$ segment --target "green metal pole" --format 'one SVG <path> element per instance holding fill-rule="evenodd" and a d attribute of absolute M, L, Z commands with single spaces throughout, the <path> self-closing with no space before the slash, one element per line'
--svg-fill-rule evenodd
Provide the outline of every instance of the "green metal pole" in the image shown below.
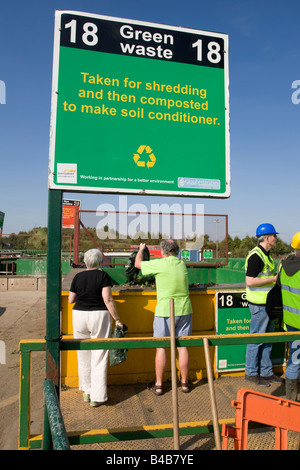
<path fill-rule="evenodd" d="M 20 390 L 19 413 L 19 449 L 26 449 L 29 447 L 30 425 L 30 374 L 31 352 L 21 352 L 20 365 Z"/>
<path fill-rule="evenodd" d="M 61 412 L 57 395 L 54 384 L 51 380 L 47 379 L 44 382 L 45 401 L 53 443 L 54 450 L 70 450 L 70 446 Z"/>
<path fill-rule="evenodd" d="M 47 279 L 46 302 L 46 379 L 51 379 L 55 387 L 58 398 L 59 400 L 60 386 L 60 315 L 61 293 L 61 250 L 62 228 L 62 191 L 58 190 L 48 190 L 48 220 L 47 265 Z M 49 448 L 51 440 L 49 422 L 46 416 L 46 408 L 45 410 L 43 448 Z"/>

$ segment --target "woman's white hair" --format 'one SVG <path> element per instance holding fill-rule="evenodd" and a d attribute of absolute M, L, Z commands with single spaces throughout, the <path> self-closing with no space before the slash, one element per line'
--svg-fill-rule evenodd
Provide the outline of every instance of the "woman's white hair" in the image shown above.
<path fill-rule="evenodd" d="M 94 268 L 98 268 L 101 264 L 103 258 L 101 252 L 97 249 L 91 249 L 87 251 L 84 256 L 84 262 L 87 268 L 89 269 Z"/>

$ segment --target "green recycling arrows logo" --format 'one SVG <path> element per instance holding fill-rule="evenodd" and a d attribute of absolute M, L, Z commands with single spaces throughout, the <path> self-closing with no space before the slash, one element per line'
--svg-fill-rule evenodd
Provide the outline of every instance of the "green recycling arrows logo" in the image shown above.
<path fill-rule="evenodd" d="M 156 161 L 156 158 L 151 147 L 150 147 L 146 145 L 140 145 L 137 151 L 138 152 L 134 154 L 133 159 L 136 164 L 140 167 L 144 167 L 146 166 L 149 168 L 154 166 Z"/>

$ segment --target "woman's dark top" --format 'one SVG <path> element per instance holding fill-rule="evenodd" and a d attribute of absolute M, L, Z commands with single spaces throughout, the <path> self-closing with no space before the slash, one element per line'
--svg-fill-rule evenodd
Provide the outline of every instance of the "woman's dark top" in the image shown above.
<path fill-rule="evenodd" d="M 108 310 L 102 298 L 102 287 L 112 287 L 113 284 L 109 276 L 106 272 L 99 270 L 88 270 L 76 274 L 72 281 L 70 291 L 76 293 L 76 301 L 73 309 L 78 310 L 92 311 L 95 310 Z"/>

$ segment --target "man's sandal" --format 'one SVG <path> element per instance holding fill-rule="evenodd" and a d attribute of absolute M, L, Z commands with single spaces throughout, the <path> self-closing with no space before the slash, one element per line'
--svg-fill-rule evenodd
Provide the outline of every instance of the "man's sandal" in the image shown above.
<path fill-rule="evenodd" d="M 147 385 L 147 389 L 151 391 L 156 395 L 159 396 L 163 394 L 163 392 L 162 385 L 156 385 L 155 382 L 152 382 Z"/>
<path fill-rule="evenodd" d="M 181 389 L 183 393 L 189 393 L 191 389 L 191 386 L 189 381 L 185 382 L 187 383 L 181 382 Z"/>

